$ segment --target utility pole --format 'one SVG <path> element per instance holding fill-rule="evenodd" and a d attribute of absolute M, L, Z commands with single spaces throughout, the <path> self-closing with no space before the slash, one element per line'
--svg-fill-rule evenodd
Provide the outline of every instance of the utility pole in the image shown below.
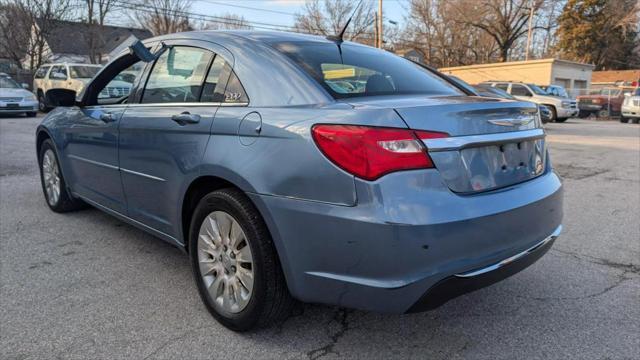
<path fill-rule="evenodd" d="M 528 31 L 526 48 L 525 55 L 525 60 L 529 60 L 529 53 L 531 44 L 532 34 L 532 21 L 534 12 L 533 1 L 530 1 L 530 12 L 528 22 Z"/>
<path fill-rule="evenodd" d="M 378 48 L 382 48 L 383 46 L 383 17 L 382 0 L 378 0 L 378 6 L 377 27 L 377 31 L 378 35 L 377 40 L 377 44 L 376 44 Z"/>

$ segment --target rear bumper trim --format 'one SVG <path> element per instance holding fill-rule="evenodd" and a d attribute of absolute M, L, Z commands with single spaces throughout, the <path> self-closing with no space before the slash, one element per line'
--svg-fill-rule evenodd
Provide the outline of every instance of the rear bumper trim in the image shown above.
<path fill-rule="evenodd" d="M 465 278 L 469 278 L 481 275 L 501 268 L 508 265 L 513 262 L 530 254 L 546 244 L 556 239 L 560 234 L 562 230 L 562 225 L 560 225 L 552 234 L 540 242 L 536 244 L 528 249 L 510 257 L 492 265 L 476 270 L 459 274 L 455 274 L 454 277 Z"/>
<path fill-rule="evenodd" d="M 561 224 L 551 235 L 524 251 L 492 265 L 468 272 L 453 275 L 443 279 L 427 290 L 417 302 L 408 309 L 407 313 L 421 312 L 434 309 L 454 298 L 469 292 L 477 290 L 495 283 L 513 275 L 528 267 L 542 257 L 551 247 L 562 230 Z"/>

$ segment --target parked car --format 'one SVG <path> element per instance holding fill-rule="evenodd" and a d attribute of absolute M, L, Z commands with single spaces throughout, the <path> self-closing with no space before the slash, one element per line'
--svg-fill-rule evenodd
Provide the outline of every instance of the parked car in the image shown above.
<path fill-rule="evenodd" d="M 65 93 L 69 94 L 70 92 L 79 93 L 91 79 L 100 69 L 102 65 L 58 63 L 42 65 L 36 72 L 34 76 L 33 89 L 37 96 L 39 103 L 39 109 L 44 112 L 58 105 L 52 101 L 52 98 L 58 98 L 58 96 L 50 96 L 56 93 Z"/>
<path fill-rule="evenodd" d="M 3 73 L 0 73 L 0 114 L 10 114 L 12 115 L 24 113 L 27 117 L 32 117 L 36 116 L 38 107 L 37 100 L 33 93 L 24 88 L 29 86 L 25 84 L 20 85 L 7 75 Z"/>
<path fill-rule="evenodd" d="M 569 99 L 571 98 L 566 90 L 563 86 L 555 85 L 548 85 L 546 86 L 540 86 L 540 88 L 544 90 L 548 95 L 562 98 Z"/>
<path fill-rule="evenodd" d="M 632 90 L 630 88 L 616 87 L 609 87 L 600 89 L 593 90 L 587 95 L 583 95 L 577 96 L 577 100 L 579 109 L 579 117 L 587 117 L 593 114 L 599 117 L 604 118 L 620 114 L 622 104 L 624 100 L 624 92 Z"/>
<path fill-rule="evenodd" d="M 553 121 L 558 122 L 564 122 L 569 118 L 578 115 L 578 111 L 576 101 L 552 96 L 547 93 L 535 84 L 518 82 L 496 81 L 491 81 L 482 83 L 502 89 L 520 100 L 530 101 L 539 104 L 547 106 L 550 110 Z"/>
<path fill-rule="evenodd" d="M 625 98 L 621 107 L 621 114 L 620 121 L 624 123 L 630 122 L 635 123 L 639 123 L 640 117 L 640 88 L 636 88 L 631 92 L 625 93 Z"/>
<path fill-rule="evenodd" d="M 37 129 L 36 140 L 44 199 L 53 212 L 68 212 L 89 204 L 183 249 L 190 257 L 197 288 L 208 311 L 225 326 L 235 330 L 247 330 L 283 319 L 297 300 L 369 310 L 400 313 L 433 309 L 451 298 L 501 280 L 529 266 L 547 252 L 562 229 L 562 183 L 552 167 L 536 107 L 532 103 L 479 97 L 453 84 L 446 76 L 393 54 L 363 45 L 307 35 L 260 31 L 203 31 L 162 36 L 135 43 L 98 73 L 76 99 L 55 99 L 65 105 L 49 113 Z M 106 84 L 135 64 L 143 64 L 130 94 L 121 98 L 99 98 Z"/>
<path fill-rule="evenodd" d="M 477 93 L 481 96 L 496 98 L 500 98 L 512 100 L 517 100 L 512 95 L 501 89 L 496 87 L 493 87 L 487 84 L 476 84 L 478 85 L 473 85 L 473 87 Z M 539 110 L 542 123 L 546 123 L 552 121 L 552 116 L 551 111 L 549 107 L 545 105 L 537 104 Z"/>

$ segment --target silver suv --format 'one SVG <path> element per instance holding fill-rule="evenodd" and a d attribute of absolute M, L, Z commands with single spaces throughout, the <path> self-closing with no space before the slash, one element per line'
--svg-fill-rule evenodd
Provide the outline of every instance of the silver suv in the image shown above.
<path fill-rule="evenodd" d="M 559 122 L 563 122 L 572 117 L 577 116 L 578 112 L 577 104 L 575 100 L 566 98 L 549 95 L 546 91 L 534 84 L 528 83 L 501 81 L 491 81 L 482 83 L 484 84 L 504 90 L 519 100 L 529 101 L 541 105 L 545 105 L 551 110 L 551 121 Z"/>

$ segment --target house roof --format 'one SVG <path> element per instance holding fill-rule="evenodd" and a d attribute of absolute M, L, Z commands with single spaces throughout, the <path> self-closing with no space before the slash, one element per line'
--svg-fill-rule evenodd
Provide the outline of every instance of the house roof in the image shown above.
<path fill-rule="evenodd" d="M 100 52 L 105 54 L 110 52 L 128 38 L 132 35 L 142 40 L 152 37 L 152 33 L 148 30 L 133 28 L 91 24 L 56 20 L 49 20 L 53 22 L 48 27 L 52 30 L 44 36 L 49 47 L 54 54 L 62 54 L 89 55 L 91 48 L 90 42 L 92 33 L 96 35 L 94 38 L 96 42 L 95 48 Z"/>
<path fill-rule="evenodd" d="M 603 71 L 596 71 L 592 72 L 592 83 L 606 83 L 629 82 L 640 81 L 640 68 L 635 70 L 625 70 Z"/>

